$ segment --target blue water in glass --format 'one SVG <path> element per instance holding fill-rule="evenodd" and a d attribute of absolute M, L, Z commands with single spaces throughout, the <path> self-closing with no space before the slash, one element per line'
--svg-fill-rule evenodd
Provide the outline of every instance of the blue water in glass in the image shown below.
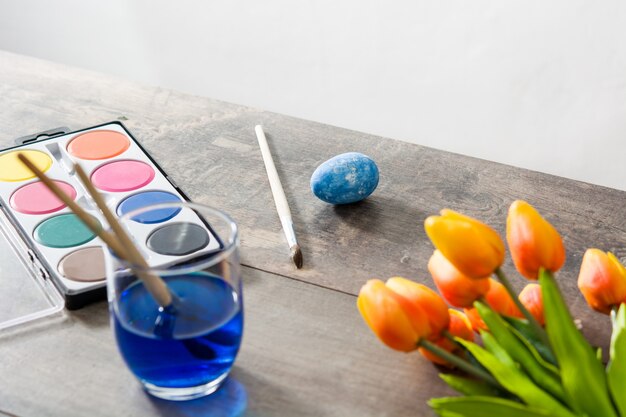
<path fill-rule="evenodd" d="M 179 388 L 199 386 L 211 382 L 230 370 L 240 345 L 243 327 L 242 301 L 230 285 L 221 279 L 201 272 L 167 277 L 165 281 L 176 298 L 173 309 L 161 310 L 140 281 L 133 283 L 119 296 L 117 314 L 113 314 L 113 324 L 118 346 L 124 359 L 134 374 L 142 381 L 164 388 Z"/>

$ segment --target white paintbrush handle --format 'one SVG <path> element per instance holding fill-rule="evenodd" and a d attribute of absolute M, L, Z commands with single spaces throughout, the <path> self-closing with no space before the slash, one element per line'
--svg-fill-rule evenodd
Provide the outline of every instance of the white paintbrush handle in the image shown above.
<path fill-rule="evenodd" d="M 286 197 L 271 154 L 262 126 L 258 125 L 255 128 L 256 135 L 264 162 L 274 200 L 279 217 L 288 242 L 290 247 L 296 244 L 296 241 L 291 214 Z"/>

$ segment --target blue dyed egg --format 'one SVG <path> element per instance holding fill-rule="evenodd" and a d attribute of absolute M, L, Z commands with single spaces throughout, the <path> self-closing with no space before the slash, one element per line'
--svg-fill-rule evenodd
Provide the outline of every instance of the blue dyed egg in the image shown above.
<path fill-rule="evenodd" d="M 360 153 L 352 152 L 338 155 L 321 164 L 313 173 L 310 184 L 313 194 L 325 202 L 333 204 L 344 204 L 353 203 L 365 199 L 376 189 L 379 179 L 379 172 L 376 163 L 370 158 Z"/>

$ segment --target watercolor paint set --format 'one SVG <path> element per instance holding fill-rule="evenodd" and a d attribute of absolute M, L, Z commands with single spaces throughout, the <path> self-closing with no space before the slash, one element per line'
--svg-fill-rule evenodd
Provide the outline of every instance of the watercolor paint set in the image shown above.
<path fill-rule="evenodd" d="M 47 298 L 47 307 L 42 310 L 66 308 L 75 309 L 106 297 L 104 243 L 95 235 L 16 158 L 19 153 L 26 155 L 31 161 L 101 224 L 103 228 L 108 228 L 106 221 L 74 172 L 74 163 L 80 164 L 113 212 L 120 216 L 146 205 L 189 200 L 133 137 L 121 122 L 112 122 L 74 132 L 57 131 L 20 138 L 19 145 L 0 151 L 0 229 L 4 238 L 0 243 L 0 291 L 18 291 L 27 285 L 20 271 L 25 271 Z M 223 246 L 209 225 L 204 223 L 191 209 L 172 208 L 151 211 L 128 222 L 128 231 L 150 266 L 178 265 L 193 257 L 209 255 Z M 174 242 L 171 237 L 180 235 L 180 229 L 184 227 L 186 239 Z M 0 322 L 7 322 L 5 309 L 0 306 Z M 24 320 L 24 312 L 9 313 Z"/>

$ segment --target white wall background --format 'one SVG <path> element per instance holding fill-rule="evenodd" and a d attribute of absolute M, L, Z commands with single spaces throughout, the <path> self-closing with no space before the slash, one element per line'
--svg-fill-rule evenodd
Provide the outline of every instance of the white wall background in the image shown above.
<path fill-rule="evenodd" d="M 122 76 L 130 79 L 292 115 L 626 190 L 626 3 L 620 0 L 418 0 L 396 1 L 336 0 L 167 0 L 51 1 L 21 0 L 0 0 L 0 49 L 7 50 Z"/>

